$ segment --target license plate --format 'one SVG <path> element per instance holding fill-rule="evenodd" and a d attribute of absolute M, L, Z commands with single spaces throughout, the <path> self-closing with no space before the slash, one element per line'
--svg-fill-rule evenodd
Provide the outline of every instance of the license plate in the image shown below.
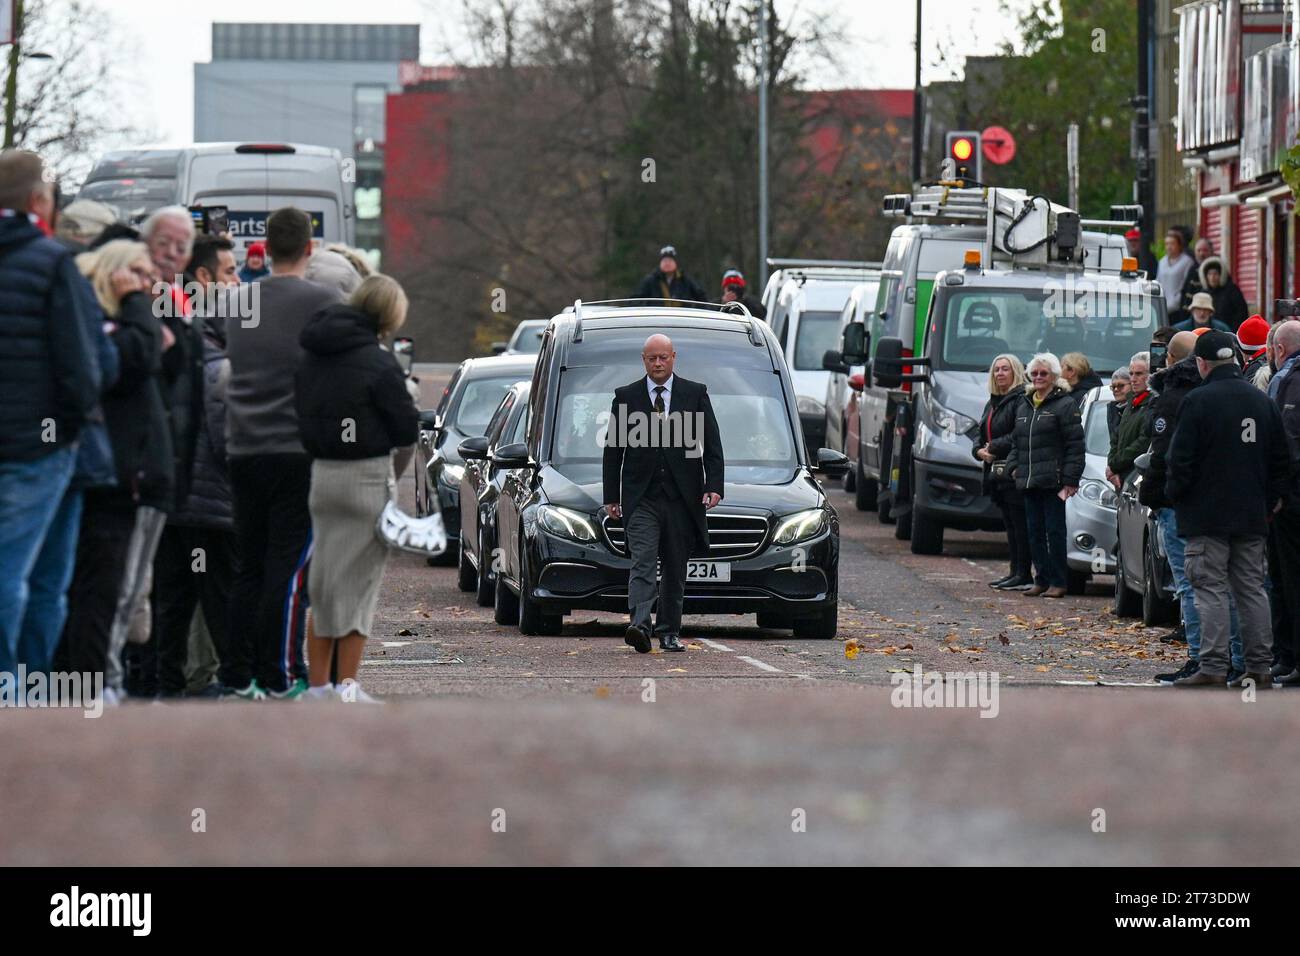
<path fill-rule="evenodd" d="M 687 565 L 686 581 L 730 582 L 730 564 L 726 562 L 702 561 L 690 561 Z"/>

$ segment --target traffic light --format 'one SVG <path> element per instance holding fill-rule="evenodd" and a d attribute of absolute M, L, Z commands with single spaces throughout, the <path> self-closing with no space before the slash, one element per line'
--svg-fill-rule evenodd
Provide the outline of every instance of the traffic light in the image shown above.
<path fill-rule="evenodd" d="M 952 159 L 957 167 L 959 175 L 962 167 L 966 168 L 968 177 L 977 181 L 982 181 L 981 170 L 982 147 L 980 131 L 951 131 L 946 134 L 946 149 L 945 156 Z"/>

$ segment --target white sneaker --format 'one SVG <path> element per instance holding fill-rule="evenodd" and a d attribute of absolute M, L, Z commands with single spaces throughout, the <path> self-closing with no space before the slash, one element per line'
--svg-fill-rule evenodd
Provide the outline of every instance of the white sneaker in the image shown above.
<path fill-rule="evenodd" d="M 341 701 L 348 703 L 379 704 L 383 702 L 364 691 L 358 682 L 350 678 L 336 686 L 335 691 Z"/>
<path fill-rule="evenodd" d="M 326 685 L 316 686 L 311 686 L 302 694 L 300 699 L 305 702 L 317 702 L 339 700 L 338 692 L 334 684 L 328 682 Z"/>

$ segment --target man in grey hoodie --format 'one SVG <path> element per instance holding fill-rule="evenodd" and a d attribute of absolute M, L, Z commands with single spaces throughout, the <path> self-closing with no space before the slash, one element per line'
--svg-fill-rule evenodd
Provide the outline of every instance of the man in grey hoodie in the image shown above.
<path fill-rule="evenodd" d="M 244 699 L 295 698 L 307 689 L 304 655 L 308 563 L 311 555 L 311 526 L 309 510 L 310 460 L 301 444 L 295 407 L 294 377 L 303 354 L 298 340 L 303 327 L 318 310 L 338 300 L 338 293 L 304 279 L 312 249 L 311 217 L 295 207 L 285 207 L 268 216 L 266 244 L 272 263 L 270 276 L 240 288 L 241 306 L 225 323 L 230 374 L 225 393 L 227 408 L 227 452 L 236 542 L 237 570 L 231 593 L 230 639 L 231 667 L 226 682 Z"/>

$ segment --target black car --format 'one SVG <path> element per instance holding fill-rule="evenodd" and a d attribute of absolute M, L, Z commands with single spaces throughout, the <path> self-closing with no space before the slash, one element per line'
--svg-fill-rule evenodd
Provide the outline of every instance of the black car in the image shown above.
<path fill-rule="evenodd" d="M 793 628 L 797 637 L 832 638 L 837 630 L 839 519 L 813 472 L 838 478 L 848 466 L 842 453 L 820 448 L 816 465 L 808 463 L 791 378 L 778 342 L 765 324 L 737 311 L 647 307 L 617 309 L 581 303 L 552 320 L 545 334 L 531 389 L 526 441 L 496 448 L 497 466 L 508 469 L 497 503 L 496 534 L 501 559 L 495 585 L 495 619 L 530 634 L 559 634 L 564 615 L 580 609 L 627 612 L 628 559 L 622 523 L 605 515 L 602 499 L 603 433 L 615 388 L 644 376 L 641 348 L 649 335 L 662 331 L 673 339 L 679 375 L 707 384 L 726 458 L 725 495 L 720 504 L 708 512 L 709 549 L 693 556 L 688 568 L 684 613 L 757 614 L 759 626 Z"/>
<path fill-rule="evenodd" d="M 530 383 L 521 381 L 509 389 L 489 423 L 486 435 L 464 439 L 458 449 L 465 466 L 460 486 L 460 542 L 458 585 L 462 591 L 475 591 L 478 605 L 487 607 L 493 604 L 496 578 L 493 559 L 496 546 L 496 505 L 507 470 L 497 465 L 496 454 L 499 447 L 523 441 L 525 437 Z"/>
<path fill-rule="evenodd" d="M 1177 620 L 1179 608 L 1168 559 L 1161 542 L 1155 513 L 1138 500 L 1139 485 L 1144 479 L 1141 468 L 1134 468 L 1121 487 L 1117 518 L 1118 529 L 1113 610 L 1118 617 L 1141 617 L 1144 625 L 1149 626 Z"/>
<path fill-rule="evenodd" d="M 421 428 L 417 447 L 416 488 L 417 513 L 422 516 L 433 512 L 435 494 L 449 539 L 447 550 L 439 560 L 443 563 L 455 563 L 460 522 L 459 509 L 459 489 L 464 466 L 457 447 L 464 439 L 484 434 L 494 411 L 509 388 L 517 382 L 531 378 L 536 360 L 534 355 L 465 359 L 454 373 L 436 409 L 420 412 Z"/>

